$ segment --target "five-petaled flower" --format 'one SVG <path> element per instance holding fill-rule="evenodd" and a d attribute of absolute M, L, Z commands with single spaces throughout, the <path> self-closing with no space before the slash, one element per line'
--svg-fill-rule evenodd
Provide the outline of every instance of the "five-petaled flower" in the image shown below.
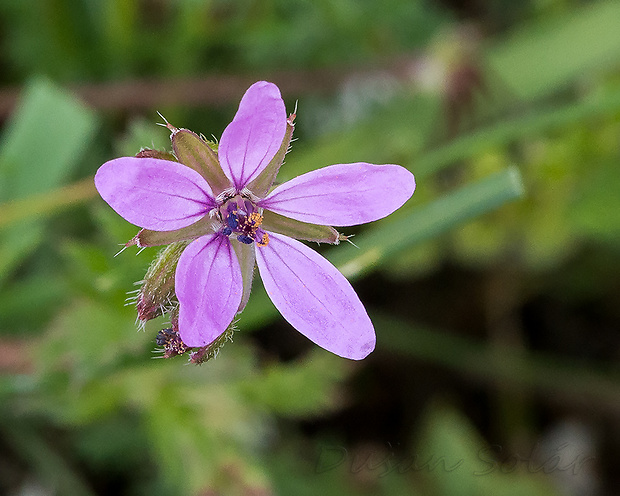
<path fill-rule="evenodd" d="M 278 88 L 271 83 L 257 82 L 248 89 L 233 120 L 224 131 L 217 148 L 190 131 L 170 126 L 174 155 L 148 150 L 135 157 L 123 157 L 104 163 L 96 173 L 95 184 L 102 198 L 126 220 L 142 228 L 131 244 L 142 246 L 162 245 L 182 240 L 192 240 L 178 259 L 174 287 L 179 304 L 178 327 L 183 343 L 190 347 L 204 347 L 212 342 L 226 330 L 248 299 L 255 265 L 257 265 L 265 288 L 274 305 L 291 325 L 316 344 L 342 357 L 361 360 L 375 348 L 375 333 L 367 312 L 348 281 L 331 263 L 298 240 L 336 243 L 344 238 L 332 226 L 351 226 L 377 220 L 393 212 L 409 199 L 415 188 L 414 176 L 402 166 L 355 163 L 333 165 L 304 174 L 273 188 L 273 184 L 291 140 L 294 115 L 288 116 Z"/>

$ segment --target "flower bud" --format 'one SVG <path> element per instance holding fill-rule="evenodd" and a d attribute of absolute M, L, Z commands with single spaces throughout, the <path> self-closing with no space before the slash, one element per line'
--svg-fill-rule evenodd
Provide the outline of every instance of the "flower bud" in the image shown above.
<path fill-rule="evenodd" d="M 139 291 L 136 304 L 139 321 L 148 321 L 174 309 L 178 304 L 175 292 L 175 273 L 178 261 L 188 242 L 183 241 L 170 244 L 162 250 L 161 250 L 150 266 L 146 274 Z"/>

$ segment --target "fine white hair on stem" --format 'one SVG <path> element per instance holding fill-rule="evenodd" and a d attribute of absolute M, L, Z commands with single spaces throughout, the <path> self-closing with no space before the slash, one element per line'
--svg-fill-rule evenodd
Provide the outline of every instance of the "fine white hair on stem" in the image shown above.
<path fill-rule="evenodd" d="M 126 245 L 119 245 L 124 247 L 120 249 L 114 256 L 114 258 L 121 254 L 124 250 L 128 248 L 128 246 Z"/>
<path fill-rule="evenodd" d="M 339 234 L 338 241 L 338 242 L 342 241 L 346 241 L 358 249 L 360 248 L 356 245 L 356 244 L 352 242 L 350 238 L 351 238 L 356 235 L 354 234 L 349 235 Z"/>
<path fill-rule="evenodd" d="M 163 123 L 156 123 L 156 124 L 164 127 L 168 127 L 170 125 L 166 118 L 158 111 L 155 112 L 159 115 L 159 117 L 165 122 Z"/>
<path fill-rule="evenodd" d="M 136 315 L 136 322 L 135 324 L 138 332 L 142 331 L 143 332 L 145 331 L 146 323 L 146 321 L 140 320 Z"/>

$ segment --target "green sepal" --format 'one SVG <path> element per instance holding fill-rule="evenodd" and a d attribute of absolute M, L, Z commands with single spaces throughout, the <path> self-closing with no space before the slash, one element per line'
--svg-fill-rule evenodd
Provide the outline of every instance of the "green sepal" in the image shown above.
<path fill-rule="evenodd" d="M 178 162 L 177 158 L 173 154 L 169 152 L 152 149 L 145 148 L 140 150 L 136 155 L 137 158 L 152 158 L 171 161 Z"/>
<path fill-rule="evenodd" d="M 204 347 L 199 348 L 191 352 L 189 360 L 190 363 L 199 364 L 204 363 L 210 359 L 216 357 L 220 350 L 227 341 L 231 341 L 236 328 L 232 322 L 225 331 L 220 335 L 210 344 Z"/>
<path fill-rule="evenodd" d="M 275 180 L 280 168 L 284 161 L 285 156 L 289 148 L 294 129 L 294 113 L 288 118 L 285 135 L 281 145 L 274 157 L 267 166 L 253 181 L 248 184 L 247 188 L 255 195 L 261 198 L 266 196 Z"/>
<path fill-rule="evenodd" d="M 243 289 L 242 298 L 237 312 L 241 312 L 245 307 L 249 299 L 253 280 L 254 269 L 256 260 L 255 245 L 253 244 L 246 244 L 233 240 L 231 242 L 240 265 L 242 275 Z"/>
<path fill-rule="evenodd" d="M 146 321 L 158 317 L 164 313 L 172 310 L 177 304 L 175 289 L 175 274 L 178 261 L 183 251 L 189 243 L 186 241 L 173 243 L 161 250 L 149 267 L 140 288 L 136 302 L 137 311 L 139 320 Z"/>
<path fill-rule="evenodd" d="M 231 187 L 231 183 L 222 169 L 216 153 L 207 142 L 195 133 L 186 129 L 180 129 L 172 128 L 171 140 L 174 152 L 179 162 L 195 170 L 203 176 L 210 186 L 214 196 Z"/>
<path fill-rule="evenodd" d="M 206 215 L 189 226 L 171 231 L 156 231 L 145 229 L 140 230 L 136 236 L 126 243 L 126 247 L 136 245 L 141 248 L 148 247 L 165 245 L 176 242 L 195 239 L 206 234 L 210 234 L 214 232 L 212 227 L 213 221 Z"/>
<path fill-rule="evenodd" d="M 261 227 L 265 230 L 285 235 L 296 239 L 321 243 L 338 244 L 341 239 L 339 234 L 333 227 L 308 223 L 296 220 L 265 210 L 263 213 L 263 221 Z"/>

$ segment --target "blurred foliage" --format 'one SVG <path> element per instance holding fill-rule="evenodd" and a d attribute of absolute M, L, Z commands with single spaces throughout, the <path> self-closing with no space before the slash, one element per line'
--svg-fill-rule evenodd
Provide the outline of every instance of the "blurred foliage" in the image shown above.
<path fill-rule="evenodd" d="M 417 48 L 427 40 L 446 15 L 419 1 L 387 0 L 381 3 L 370 0 L 357 1 L 343 0 L 336 1 L 276 0 L 263 1 L 245 0 L 178 0 L 172 1 L 114 0 L 107 2 L 94 2 L 87 0 L 9 0 L 3 3 L 2 10 L 11 19 L 3 25 L 8 31 L 5 41 L 5 56 L 10 62 L 13 77 L 19 79 L 34 73 L 42 73 L 61 80 L 106 79 L 132 76 L 176 76 L 207 69 L 213 71 L 262 68 L 305 67 L 325 64 L 368 60 L 373 56 L 391 54 Z"/>
<path fill-rule="evenodd" d="M 459 21 L 455 2 L 435 3 L 421 1 L 173 0 L 6 0 L 0 4 L 0 83 L 20 88 L 19 103 L 1 128 L 0 159 L 0 494 L 254 495 L 291 494 L 573 495 L 597 492 L 576 492 L 588 469 L 563 484 L 571 460 L 552 466 L 552 456 L 525 460 L 505 455 L 540 441 L 546 425 L 535 418 L 549 415 L 553 426 L 568 412 L 577 411 L 588 425 L 616 411 L 620 400 L 617 323 L 620 216 L 620 59 L 619 2 L 557 0 L 480 2 L 484 9 L 470 12 L 481 24 Z M 318 247 L 356 285 L 376 325 L 378 348 L 365 362 L 352 363 L 312 346 L 281 321 L 258 282 L 239 322 L 240 329 L 216 359 L 201 367 L 187 366 L 182 359 L 150 360 L 155 334 L 166 322 L 150 321 L 144 334 L 135 330 L 135 310 L 123 303 L 142 276 L 156 250 L 113 255 L 136 231 L 96 197 L 91 178 L 99 164 L 117 155 L 132 155 L 142 147 L 169 148 L 167 131 L 155 124 L 158 109 L 174 124 L 217 137 L 233 115 L 237 94 L 217 108 L 182 105 L 163 108 L 155 98 L 149 111 L 102 111 L 82 103 L 69 88 L 121 81 L 276 73 L 283 83 L 299 71 L 326 69 L 352 74 L 328 92 L 307 88 L 286 101 L 291 112 L 298 100 L 297 137 L 280 180 L 332 163 L 360 161 L 402 164 L 416 174 L 417 190 L 411 201 L 391 217 L 352 231 L 356 246 Z M 559 304 L 595 310 L 586 324 L 556 317 Z M 553 304 L 538 316 L 534 310 L 547 301 Z M 605 485 L 605 462 L 595 459 Z M 437 301 L 430 298 L 434 285 L 442 286 Z M 550 415 L 545 402 L 554 402 L 557 410 Z"/>

